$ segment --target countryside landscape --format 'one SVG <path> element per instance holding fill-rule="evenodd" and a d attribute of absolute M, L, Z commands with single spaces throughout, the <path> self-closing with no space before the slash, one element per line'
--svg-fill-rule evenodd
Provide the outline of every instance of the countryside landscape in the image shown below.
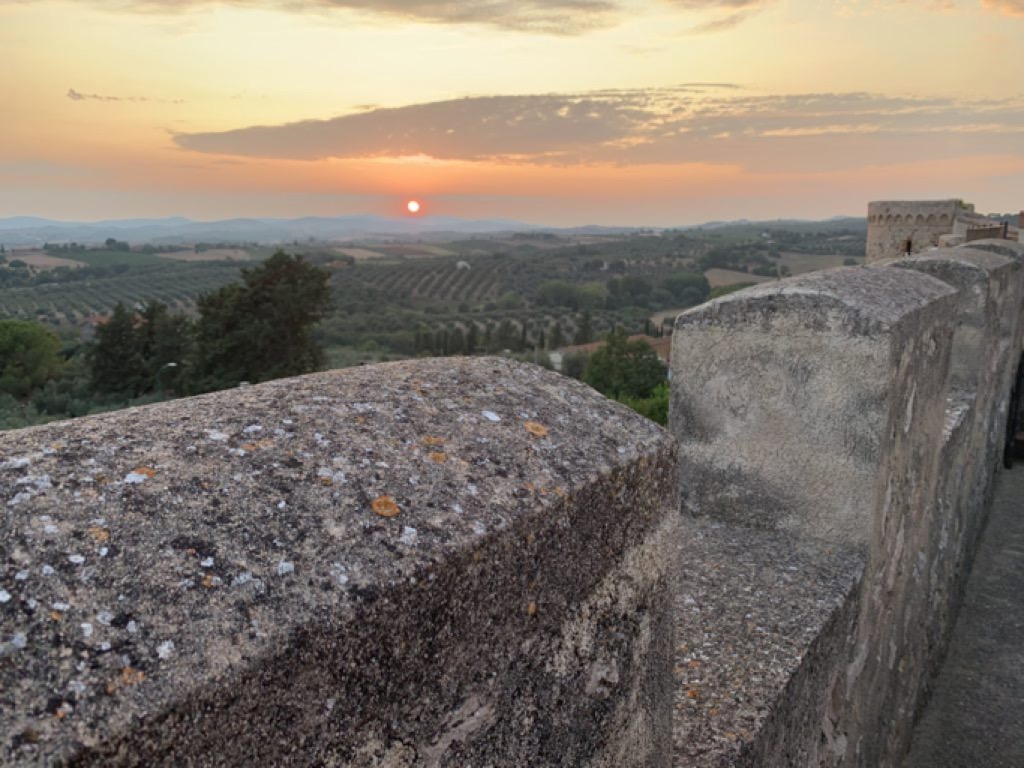
<path fill-rule="evenodd" d="M 542 230 L 472 233 L 433 231 L 418 234 L 364 235 L 347 239 L 293 238 L 291 242 L 224 241 L 184 242 L 185 233 L 155 237 L 137 224 L 133 233 L 149 240 L 135 243 L 113 236 L 94 242 L 62 241 L 24 242 L 46 235 L 65 235 L 60 225 L 14 220 L 0 224 L 0 318 L 36 323 L 58 338 L 61 363 L 26 390 L 8 391 L 0 409 L 0 423 L 9 428 L 190 393 L 188 362 L 174 359 L 193 343 L 191 337 L 167 344 L 167 354 L 142 366 L 146 374 L 119 372 L 112 387 L 98 387 L 90 371 L 90 354 L 118 306 L 141 318 L 149 307 L 160 306 L 169 314 L 195 319 L 200 299 L 230 286 L 278 252 L 300 257 L 325 277 L 330 296 L 310 333 L 323 356 L 318 367 L 328 369 L 425 356 L 501 354 L 550 367 L 583 379 L 594 345 L 614 330 L 651 340 L 665 336 L 678 312 L 735 289 L 809 271 L 862 262 L 867 224 L 862 219 L 842 218 L 824 222 L 721 223 L 684 229 Z M 631 393 L 607 393 L 649 401 L 659 381 L 651 381 Z M 668 402 L 664 397 L 642 411 L 664 422 Z M 148 380 L 120 392 L 117 385 L 138 376 Z M 110 224 L 115 233 L 129 225 Z"/>

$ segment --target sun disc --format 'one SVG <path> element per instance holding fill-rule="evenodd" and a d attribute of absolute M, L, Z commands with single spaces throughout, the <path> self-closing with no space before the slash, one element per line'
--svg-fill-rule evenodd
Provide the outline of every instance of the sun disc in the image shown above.
<path fill-rule="evenodd" d="M 409 212 L 414 214 L 420 212 L 421 206 L 419 202 L 415 200 L 410 200 L 407 205 L 407 208 Z"/>

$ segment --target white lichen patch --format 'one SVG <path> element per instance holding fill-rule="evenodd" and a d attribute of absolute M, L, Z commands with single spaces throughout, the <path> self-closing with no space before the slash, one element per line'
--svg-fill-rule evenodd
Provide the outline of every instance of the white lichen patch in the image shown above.
<path fill-rule="evenodd" d="M 9 602 L 12 598 L 12 595 L 4 589 L 0 589 L 0 604 Z"/>
<path fill-rule="evenodd" d="M 159 645 L 157 648 L 157 654 L 160 659 L 163 660 L 170 658 L 174 651 L 175 645 L 172 640 L 167 640 Z"/>
<path fill-rule="evenodd" d="M 50 475 L 31 475 L 23 477 L 17 480 L 15 485 L 20 486 L 29 486 L 38 492 L 52 488 L 52 483 Z"/>
<path fill-rule="evenodd" d="M 484 418 L 493 423 L 501 422 L 501 417 L 497 414 L 492 411 L 486 410 L 482 412 Z"/>
<path fill-rule="evenodd" d="M 123 482 L 127 484 L 139 484 L 143 483 L 148 479 L 149 479 L 147 474 L 136 472 L 129 472 L 124 478 Z"/>
<path fill-rule="evenodd" d="M 280 561 L 277 566 L 276 571 L 278 576 L 284 576 L 292 573 L 295 571 L 295 567 L 292 562 L 284 561 Z"/>
<path fill-rule="evenodd" d="M 416 528 L 405 526 L 403 529 L 399 539 L 401 543 L 407 546 L 415 546 L 418 540 L 418 532 Z"/>

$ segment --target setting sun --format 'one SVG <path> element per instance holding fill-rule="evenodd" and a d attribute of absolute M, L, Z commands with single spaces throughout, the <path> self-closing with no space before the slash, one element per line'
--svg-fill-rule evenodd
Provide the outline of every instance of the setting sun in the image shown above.
<path fill-rule="evenodd" d="M 407 205 L 407 209 L 411 214 L 415 214 L 419 212 L 421 208 L 421 206 L 419 202 L 415 200 L 410 200 Z"/>

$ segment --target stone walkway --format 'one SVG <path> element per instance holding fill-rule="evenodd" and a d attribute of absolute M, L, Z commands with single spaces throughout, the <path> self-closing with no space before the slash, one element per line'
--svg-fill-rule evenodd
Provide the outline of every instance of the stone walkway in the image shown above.
<path fill-rule="evenodd" d="M 1019 466 L 1001 476 L 988 526 L 982 539 L 949 652 L 931 702 L 915 732 L 913 746 L 904 768 L 1024 768 L 1024 467 Z"/>

